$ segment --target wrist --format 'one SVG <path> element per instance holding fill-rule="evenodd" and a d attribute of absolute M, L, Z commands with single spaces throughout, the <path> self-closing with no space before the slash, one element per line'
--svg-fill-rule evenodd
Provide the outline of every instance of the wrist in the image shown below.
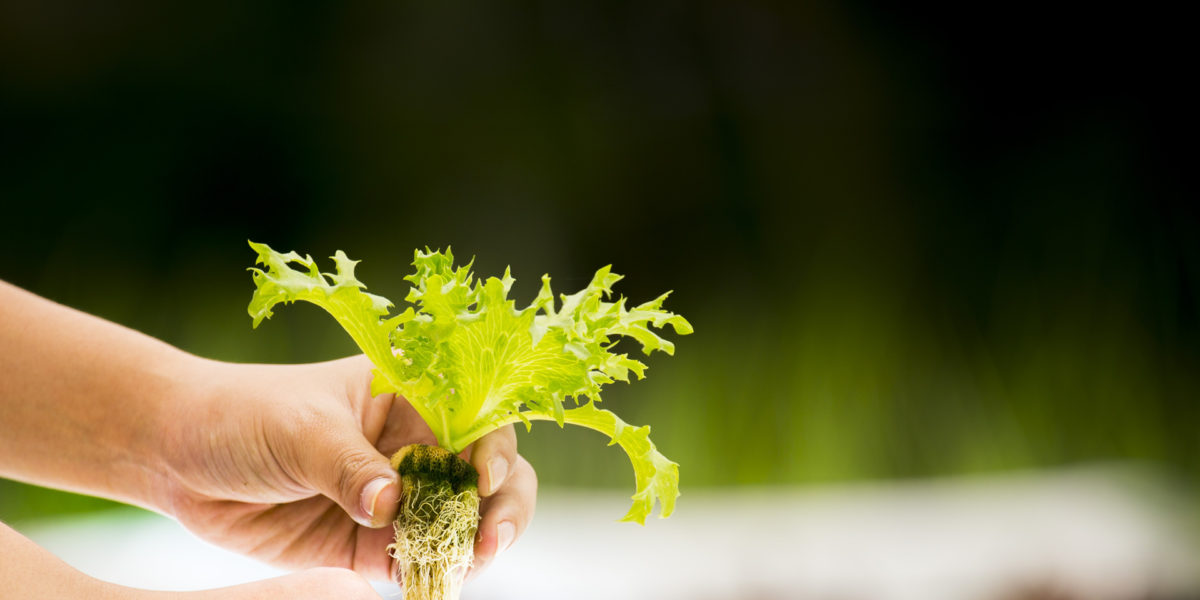
<path fill-rule="evenodd" d="M 180 356 L 161 369 L 162 390 L 147 402 L 145 426 L 145 444 L 140 445 L 139 463 L 146 474 L 141 489 L 142 506 L 173 518 L 177 516 L 177 504 L 181 495 L 191 488 L 187 484 L 197 457 L 204 449 L 200 444 L 207 440 L 211 427 L 207 424 L 222 381 L 228 378 L 232 365 L 180 352 Z"/>

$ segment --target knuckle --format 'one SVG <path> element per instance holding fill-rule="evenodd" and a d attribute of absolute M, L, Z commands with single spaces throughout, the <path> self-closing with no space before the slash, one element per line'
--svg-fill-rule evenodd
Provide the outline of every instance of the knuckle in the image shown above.
<path fill-rule="evenodd" d="M 516 464 L 513 469 L 514 475 L 524 478 L 528 480 L 528 484 L 532 490 L 536 492 L 538 485 L 538 477 L 536 471 L 528 461 L 523 457 L 518 454 Z"/>
<path fill-rule="evenodd" d="M 489 522 L 493 524 L 508 520 L 512 521 L 518 526 L 518 530 L 523 530 L 525 525 L 531 520 L 534 512 L 534 504 L 522 495 L 514 495 L 506 498 L 489 512 Z"/>
<path fill-rule="evenodd" d="M 534 512 L 534 505 L 525 499 L 517 500 L 516 506 L 517 510 L 517 520 L 522 529 L 532 517 Z"/>
<path fill-rule="evenodd" d="M 342 494 L 347 497 L 355 492 L 360 482 L 368 471 L 373 460 L 356 449 L 347 448 L 338 452 L 335 456 L 335 464 L 340 469 L 338 487 Z"/>

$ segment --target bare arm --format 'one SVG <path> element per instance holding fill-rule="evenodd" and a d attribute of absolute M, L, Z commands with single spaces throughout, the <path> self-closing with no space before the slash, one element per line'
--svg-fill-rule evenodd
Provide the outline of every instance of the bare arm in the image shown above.
<path fill-rule="evenodd" d="M 0 589 L 3 596 L 33 600 L 57 598 L 92 598 L 96 600 L 106 600 L 115 598 L 130 599 L 138 598 L 138 590 L 131 590 L 129 595 L 120 595 L 118 586 L 102 583 L 79 572 L 5 525 L 0 524 Z"/>
<path fill-rule="evenodd" d="M 140 333 L 48 301 L 0 281 L 0 476 L 112 499 L 167 513 L 165 466 L 159 458 L 163 431 L 161 407 L 193 388 L 204 361 Z"/>
<path fill-rule="evenodd" d="M 378 596 L 364 578 L 349 571 L 338 569 L 316 569 L 288 576 L 221 589 L 187 593 L 163 592 L 134 589 L 100 581 L 81 573 L 5 525 L 0 524 L 0 597 L 27 600 L 58 600 L 69 598 L 96 600 L 321 600 L 334 597 L 355 600 L 379 600 Z"/>
<path fill-rule="evenodd" d="M 234 365 L 195 357 L 140 333 L 53 303 L 0 281 L 0 476 L 122 501 L 173 516 L 194 533 L 214 543 L 285 568 L 342 567 L 376 580 L 390 580 L 393 566 L 387 551 L 400 492 L 397 477 L 386 457 L 408 443 L 436 443 L 430 429 L 403 397 L 370 394 L 371 363 L 361 356 L 311 365 Z M 515 433 L 510 426 L 483 437 L 467 452 L 482 475 L 480 490 L 485 497 L 474 572 L 478 573 L 524 531 L 534 512 L 537 482 L 531 466 L 517 454 Z"/>

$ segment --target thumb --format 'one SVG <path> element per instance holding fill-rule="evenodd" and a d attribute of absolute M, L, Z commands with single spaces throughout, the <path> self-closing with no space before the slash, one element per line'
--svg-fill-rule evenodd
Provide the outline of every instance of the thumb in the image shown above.
<path fill-rule="evenodd" d="M 353 520 L 367 527 L 380 528 L 392 522 L 397 512 L 400 493 L 399 478 L 388 459 L 369 443 L 353 423 L 349 422 L 320 427 L 315 435 L 302 436 L 297 455 L 299 471 L 297 479 L 338 503 Z"/>

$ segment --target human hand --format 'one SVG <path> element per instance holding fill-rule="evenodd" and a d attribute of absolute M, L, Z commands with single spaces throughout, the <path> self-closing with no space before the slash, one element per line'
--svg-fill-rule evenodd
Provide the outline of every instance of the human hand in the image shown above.
<path fill-rule="evenodd" d="M 370 396 L 371 362 L 361 356 L 321 364 L 288 366 L 205 363 L 202 384 L 188 401 L 176 403 L 163 415 L 161 444 L 168 488 L 157 504 L 200 538 L 280 567 L 295 569 L 319 566 L 346 567 L 372 580 L 391 581 L 396 570 L 385 548 L 395 539 L 392 527 L 400 492 L 398 478 L 387 457 L 411 442 L 436 445 L 435 435 L 404 398 L 390 394 Z M 472 575 L 476 575 L 522 534 L 534 514 L 537 482 L 531 465 L 517 454 L 515 434 L 510 425 L 483 437 L 462 455 L 480 471 L 481 520 Z"/>
<path fill-rule="evenodd" d="M 434 443 L 435 437 L 403 397 L 370 395 L 371 364 L 363 357 L 305 366 L 234 365 L 200 359 L 141 334 L 53 303 L 0 281 L 0 476 L 113 499 L 173 515 L 201 538 L 283 567 L 339 566 L 377 580 L 391 579 L 391 561 L 386 552 L 399 493 L 387 456 L 408 443 Z M 537 482 L 530 465 L 518 456 L 511 426 L 483 437 L 464 453 L 480 471 L 481 515 L 475 573 L 523 532 L 533 513 Z M 0 591 L 11 592 L 4 578 L 11 573 L 29 579 L 0 546 Z"/>

